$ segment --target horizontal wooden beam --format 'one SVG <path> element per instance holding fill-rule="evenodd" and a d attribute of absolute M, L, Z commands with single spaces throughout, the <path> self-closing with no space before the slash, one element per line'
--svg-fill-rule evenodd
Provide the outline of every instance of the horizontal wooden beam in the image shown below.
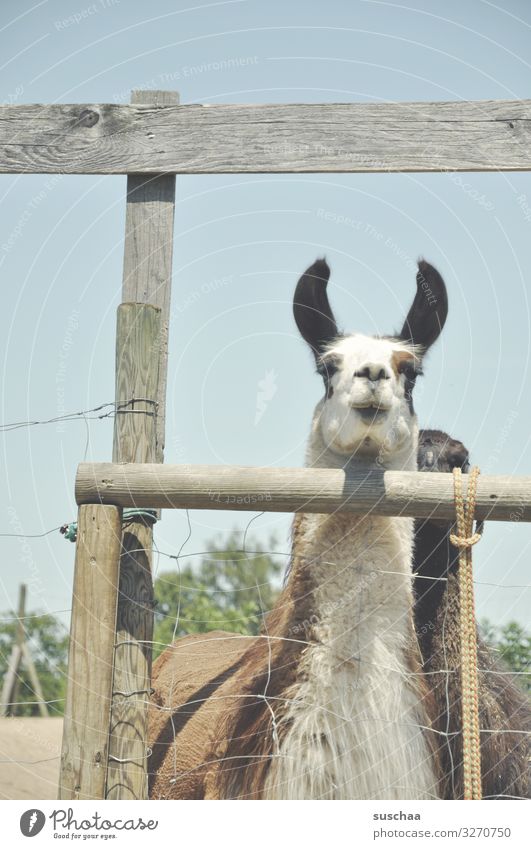
<path fill-rule="evenodd" d="M 488 171 L 531 170 L 531 100 L 463 102 L 234 105 L 73 104 L 0 106 L 0 173 L 152 174 L 159 173 L 329 172 Z"/>
<path fill-rule="evenodd" d="M 281 468 L 187 465 L 84 463 L 78 467 L 76 483 L 76 499 L 78 504 L 97 503 L 112 504 L 130 508 L 175 508 L 328 513 L 343 511 L 351 513 L 452 519 L 455 515 L 452 475 L 439 473 L 393 472 L 348 473 L 339 469 Z M 504 521 L 531 521 L 531 477 L 494 476 L 480 475 L 478 482 L 476 518 Z M 464 475 L 462 480 L 467 487 L 468 476 Z"/>

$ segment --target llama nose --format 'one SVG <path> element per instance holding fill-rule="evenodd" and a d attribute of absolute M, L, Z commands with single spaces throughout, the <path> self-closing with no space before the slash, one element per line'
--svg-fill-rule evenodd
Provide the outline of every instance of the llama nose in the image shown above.
<path fill-rule="evenodd" d="M 369 363 L 362 368 L 354 372 L 354 378 L 365 378 L 372 382 L 389 379 L 390 376 L 387 370 L 380 364 Z"/>

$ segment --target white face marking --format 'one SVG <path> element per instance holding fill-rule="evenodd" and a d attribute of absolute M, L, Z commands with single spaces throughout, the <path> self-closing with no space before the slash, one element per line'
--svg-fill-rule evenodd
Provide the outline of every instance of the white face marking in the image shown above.
<path fill-rule="evenodd" d="M 393 364 L 393 355 L 399 353 L 415 357 L 414 348 L 398 341 L 368 337 L 358 333 L 335 342 L 322 357 L 324 365 L 330 364 L 332 375 L 329 381 L 331 391 L 322 403 L 320 414 L 320 428 L 326 445 L 340 455 L 365 454 L 376 455 L 383 448 L 390 452 L 400 449 L 414 435 L 416 416 L 411 412 L 405 390 L 406 380 L 404 374 L 397 374 Z M 413 361 L 417 367 L 420 363 L 418 357 Z"/>

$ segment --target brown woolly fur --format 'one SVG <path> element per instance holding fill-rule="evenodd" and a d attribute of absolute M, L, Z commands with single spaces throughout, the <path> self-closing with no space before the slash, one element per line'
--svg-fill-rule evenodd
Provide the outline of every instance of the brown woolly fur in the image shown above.
<path fill-rule="evenodd" d="M 202 799 L 417 799 L 462 798 L 461 768 L 459 646 L 459 598 L 455 571 L 456 553 L 449 543 L 449 525 L 427 521 L 417 524 L 414 554 L 414 521 L 406 517 L 355 516 L 339 511 L 330 515 L 300 514 L 293 520 L 291 565 L 280 597 L 255 638 L 220 632 L 186 637 L 167 649 L 154 665 L 152 703 L 149 716 L 150 792 L 151 798 Z M 419 264 L 416 293 L 399 337 L 339 336 L 326 291 L 331 269 L 320 259 L 298 281 L 294 299 L 294 320 L 313 354 L 327 391 L 314 410 L 306 458 L 307 466 L 367 472 L 372 469 L 445 471 L 468 462 L 466 448 L 440 432 L 424 431 L 419 448 L 417 420 L 413 408 L 413 392 L 427 352 L 444 328 L 448 305 L 444 280 L 425 260 Z M 508 675 L 496 668 L 487 648 L 480 642 L 480 697 L 484 796 L 527 796 L 526 768 L 529 710 L 524 696 Z"/>
<path fill-rule="evenodd" d="M 153 668 L 154 699 L 150 712 L 150 795 L 154 798 L 286 799 L 349 798 L 438 798 L 439 782 L 428 703 L 413 626 L 411 578 L 413 523 L 410 518 L 338 515 L 301 515 L 294 520 L 290 570 L 283 591 L 256 639 L 220 633 L 182 640 L 164 652 Z M 349 463 L 364 471 L 378 462 L 385 468 L 415 469 L 418 428 L 411 399 L 419 367 L 398 364 L 395 373 L 391 362 L 394 352 L 425 353 L 438 338 L 445 321 L 446 288 L 438 272 L 425 262 L 417 275 L 417 290 L 399 338 L 385 339 L 356 334 L 341 336 L 326 293 L 331 272 L 325 260 L 318 260 L 298 279 L 293 302 L 294 321 L 314 356 L 327 390 L 314 412 L 307 453 L 307 466 L 344 468 Z"/>
<path fill-rule="evenodd" d="M 149 764 L 151 798 L 182 798 L 191 799 L 206 798 L 207 779 L 216 765 L 213 761 L 213 752 L 220 742 L 217 737 L 218 717 L 226 712 L 230 714 L 235 708 L 234 702 L 227 695 L 243 655 L 254 639 L 221 632 L 212 632 L 205 635 L 191 635 L 180 640 L 164 652 L 154 664 L 152 705 L 149 712 L 149 744 L 152 751 Z"/>
<path fill-rule="evenodd" d="M 153 672 L 154 690 L 149 716 L 150 760 L 150 799 L 261 799 L 274 753 L 290 726 L 283 721 L 290 699 L 294 696 L 299 664 L 313 638 L 314 607 L 312 603 L 313 591 L 303 557 L 298 554 L 303 548 L 302 539 L 307 516 L 299 513 L 294 520 L 292 534 L 294 555 L 287 583 L 275 607 L 267 617 L 260 637 L 255 638 L 220 632 L 185 637 L 164 652 L 156 661 Z M 419 703 L 419 714 L 434 715 L 433 695 L 421 671 L 420 656 L 412 645 L 406 656 Z M 438 742 L 427 727 L 423 732 L 432 755 L 436 760 Z"/>
<path fill-rule="evenodd" d="M 154 693 L 149 715 L 151 798 L 260 798 L 271 759 L 273 734 L 272 715 L 267 700 L 274 706 L 275 721 L 280 724 L 291 687 L 295 680 L 300 656 L 308 637 L 307 624 L 312 618 L 311 591 L 305 571 L 295 557 L 290 578 L 275 607 L 266 620 L 261 637 L 249 638 L 223 632 L 195 635 L 180 640 L 158 658 L 153 669 Z M 297 515 L 293 527 L 293 542 L 295 550 L 305 516 Z"/>
<path fill-rule="evenodd" d="M 398 351 L 393 354 L 391 362 L 393 369 L 396 375 L 398 375 L 403 367 L 407 364 L 414 365 L 415 361 L 415 356 L 407 351 Z"/>
<path fill-rule="evenodd" d="M 310 635 L 302 623 L 312 621 L 312 587 L 303 564 L 295 554 L 292 565 L 290 579 L 286 584 L 274 609 L 267 618 L 261 633 L 269 639 L 258 639 L 243 659 L 242 674 L 237 677 L 249 693 L 246 710 L 238 713 L 231 722 L 231 740 L 226 753 L 229 760 L 223 762 L 220 778 L 222 796 L 226 798 L 260 798 L 270 764 L 273 744 L 278 747 L 289 726 L 282 721 L 296 680 L 301 654 Z M 293 522 L 292 537 L 293 551 L 297 552 L 305 519 L 304 515 L 298 515 Z M 279 735 L 276 725 L 282 729 Z M 273 713 L 275 718 L 275 729 L 273 725 Z"/>
<path fill-rule="evenodd" d="M 459 719 L 452 703 L 446 717 L 441 707 L 441 677 L 427 675 L 427 642 L 415 636 L 412 583 L 413 521 L 409 518 L 376 516 L 371 512 L 361 517 L 343 513 L 298 515 L 293 522 L 291 563 L 283 591 L 256 638 L 218 632 L 185 638 L 167 649 L 155 663 L 149 725 L 151 799 L 433 799 L 460 793 L 456 771 L 448 771 L 447 753 L 460 760 L 458 735 L 446 735 Z M 359 333 L 341 336 L 326 293 L 331 269 L 320 259 L 299 278 L 293 304 L 295 323 L 313 354 L 327 391 L 315 408 L 306 457 L 307 466 L 365 471 L 375 468 L 413 470 L 417 469 L 418 427 L 412 397 L 425 355 L 443 329 L 448 307 L 445 284 L 438 271 L 423 260 L 419 265 L 416 294 L 398 337 L 370 337 Z M 442 622 L 439 583 L 428 580 L 428 594 L 417 599 L 416 624 L 428 614 L 435 623 L 430 657 L 443 668 L 439 647 L 454 654 L 459 627 L 453 612 L 443 611 L 451 621 L 451 635 L 445 634 L 446 618 Z M 501 699 L 493 690 L 487 721 L 496 729 L 506 728 Z M 521 762 L 503 760 L 502 748 L 510 737 L 499 734 L 492 743 L 504 768 L 521 770 Z M 448 679 L 452 699 L 458 700 L 458 679 Z M 448 607 L 453 609 L 453 584 L 448 582 Z M 521 790 L 520 784 L 504 779 L 504 786 Z M 434 464 L 435 452 L 430 449 L 424 458 Z"/>
<path fill-rule="evenodd" d="M 435 727 L 448 737 L 441 737 L 440 758 L 443 775 L 442 798 L 453 799 L 463 798 L 462 761 L 462 739 L 460 731 L 461 697 L 459 666 L 459 623 L 458 550 L 448 541 L 453 525 L 421 519 L 416 524 L 414 573 L 419 575 L 415 582 L 415 623 L 423 658 L 423 667 L 431 683 L 435 709 L 432 715 Z M 531 729 L 531 703 L 514 678 L 496 659 L 484 640 L 478 635 L 479 695 L 481 736 L 482 792 L 484 798 L 529 797 L 531 788 L 529 778 L 529 733 Z M 458 465 L 466 472 L 468 466 L 468 452 L 462 444 L 440 431 L 421 431 L 419 437 L 419 466 L 423 471 L 449 472 Z"/>
<path fill-rule="evenodd" d="M 154 664 L 154 695 L 149 717 L 150 745 L 153 752 L 150 761 L 150 798 L 260 798 L 274 752 L 274 728 L 269 704 L 273 706 L 279 744 L 288 727 L 281 722 L 297 673 L 299 662 L 312 635 L 312 591 L 300 558 L 294 558 L 288 583 L 258 639 L 220 632 L 188 636 L 165 651 Z M 411 652 L 409 664 L 416 681 L 419 700 L 440 736 L 426 732 L 429 747 L 440 764 L 442 799 L 462 799 L 462 744 L 460 734 L 460 705 L 457 552 L 448 541 L 451 525 L 419 520 L 416 529 L 415 573 L 423 577 L 416 578 L 415 624 L 423 659 L 422 669 Z M 530 718 L 530 703 L 517 684 L 495 660 L 486 643 L 479 636 L 480 696 L 480 727 L 500 733 L 481 732 L 483 795 L 487 798 L 529 797 L 528 769 Z M 440 432 L 420 431 L 419 460 L 423 470 L 450 471 L 456 464 L 466 469 L 468 453 L 462 444 Z M 298 552 L 306 517 L 298 514 L 293 523 L 293 547 Z M 449 576 L 448 584 L 434 579 Z"/>

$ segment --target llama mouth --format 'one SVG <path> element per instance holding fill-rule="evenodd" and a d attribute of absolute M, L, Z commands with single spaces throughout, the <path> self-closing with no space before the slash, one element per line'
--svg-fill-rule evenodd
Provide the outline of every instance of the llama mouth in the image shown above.
<path fill-rule="evenodd" d="M 388 408 L 371 405 L 362 405 L 360 406 L 354 406 L 351 408 L 358 413 L 365 422 L 370 422 L 377 421 L 384 417 L 389 412 Z"/>

